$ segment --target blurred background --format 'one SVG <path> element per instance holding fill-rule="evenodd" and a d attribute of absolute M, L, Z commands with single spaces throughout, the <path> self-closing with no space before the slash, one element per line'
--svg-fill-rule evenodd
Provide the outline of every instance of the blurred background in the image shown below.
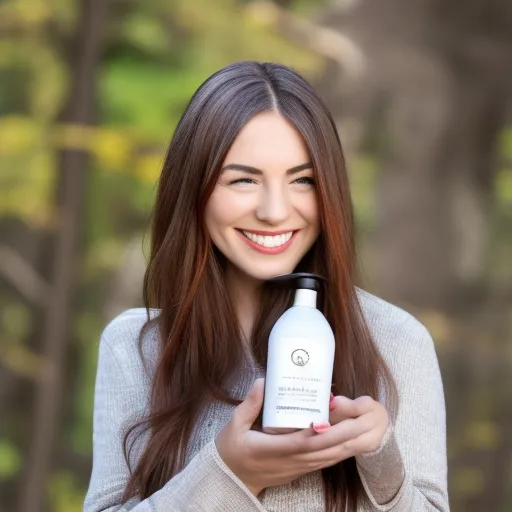
<path fill-rule="evenodd" d="M 0 0 L 0 419 L 0 510 L 20 512 L 80 512 L 90 473 L 93 396 L 99 336 L 104 325 L 124 308 L 141 305 L 141 284 L 148 244 L 144 235 L 166 146 L 191 93 L 213 72 L 234 60 L 251 59 L 283 62 L 303 73 L 324 97 L 336 119 L 347 156 L 356 211 L 365 288 L 417 315 L 434 336 L 443 375 L 447 404 L 450 498 L 454 512 L 512 512 L 512 2 L 505 0 L 281 0 L 272 2 L 225 0 Z"/>

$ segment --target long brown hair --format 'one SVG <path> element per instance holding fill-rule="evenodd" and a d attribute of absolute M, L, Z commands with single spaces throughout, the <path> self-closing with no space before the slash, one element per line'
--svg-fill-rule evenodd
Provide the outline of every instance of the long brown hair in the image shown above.
<path fill-rule="evenodd" d="M 333 380 L 335 393 L 351 397 L 370 395 L 376 399 L 383 388 L 390 403 L 396 402 L 396 390 L 390 373 L 371 337 L 356 296 L 356 262 L 353 213 L 343 153 L 335 125 L 326 107 L 310 85 L 294 71 L 282 65 L 268 63 L 238 62 L 221 69 L 202 84 L 190 101 L 174 133 L 160 177 L 152 225 L 152 246 L 144 283 L 144 297 L 149 318 L 140 340 L 151 324 L 157 324 L 160 342 L 160 352 L 153 380 L 149 415 L 127 432 L 123 441 L 127 462 L 135 440 L 143 431 L 148 433 L 148 442 L 130 478 L 122 500 L 137 495 L 143 500 L 157 491 L 184 466 L 191 433 L 200 411 L 213 399 L 237 405 L 243 397 L 233 397 L 227 384 L 247 356 L 243 349 L 239 325 L 225 285 L 223 257 L 211 242 L 204 221 L 205 206 L 217 182 L 222 164 L 235 138 L 243 126 L 258 113 L 275 109 L 294 125 L 305 141 L 314 167 L 322 234 L 299 264 L 300 269 L 322 273 L 329 283 L 320 305 L 335 334 L 336 350 Z M 355 462 L 352 458 L 322 471 L 327 509 L 334 511 L 354 511 L 365 497 Z M 255 360 L 265 368 L 268 337 L 273 324 L 290 304 L 290 293 L 265 285 L 251 340 Z M 160 308 L 160 314 L 150 322 L 149 308 Z"/>

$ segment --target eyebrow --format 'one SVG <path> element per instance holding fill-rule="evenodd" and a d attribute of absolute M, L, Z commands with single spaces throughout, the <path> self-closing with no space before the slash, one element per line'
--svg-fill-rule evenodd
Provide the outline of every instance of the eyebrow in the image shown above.
<path fill-rule="evenodd" d="M 248 173 L 252 175 L 259 175 L 263 174 L 263 171 L 257 168 L 251 166 L 240 164 L 233 163 L 225 166 L 221 170 L 221 172 L 228 170 L 235 170 L 242 171 Z M 313 167 L 312 162 L 307 162 L 287 169 L 286 174 L 291 175 L 307 169 L 312 169 Z"/>

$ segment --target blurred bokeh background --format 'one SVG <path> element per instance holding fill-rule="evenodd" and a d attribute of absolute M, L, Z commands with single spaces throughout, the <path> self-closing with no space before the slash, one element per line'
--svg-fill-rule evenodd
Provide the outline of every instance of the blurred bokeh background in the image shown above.
<path fill-rule="evenodd" d="M 271 2 L 234 0 L 1 0 L 0 15 L 0 510 L 22 512 L 79 512 L 90 474 L 93 394 L 99 336 L 106 323 L 123 309 L 141 304 L 141 284 L 148 241 L 144 237 L 164 151 L 182 111 L 195 89 L 214 71 L 232 61 L 246 59 L 278 61 L 295 67 L 315 85 L 335 115 L 347 156 L 356 211 L 365 288 L 419 316 L 434 336 L 443 374 L 447 404 L 450 496 L 454 512 L 511 512 L 512 503 L 512 2 L 505 0 L 282 0 Z"/>

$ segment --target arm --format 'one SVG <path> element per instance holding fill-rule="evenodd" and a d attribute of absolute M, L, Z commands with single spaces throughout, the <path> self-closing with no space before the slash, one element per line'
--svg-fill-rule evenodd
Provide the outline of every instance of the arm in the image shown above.
<path fill-rule="evenodd" d="M 129 471 L 123 455 L 123 429 L 133 421 L 134 415 L 143 413 L 147 400 L 147 392 L 140 394 L 145 382 L 142 374 L 134 376 L 133 372 L 142 372 L 141 368 L 132 362 L 138 350 L 128 354 L 114 352 L 118 345 L 111 346 L 112 328 L 107 328 L 101 339 L 95 393 L 93 440 L 93 468 L 89 487 L 84 505 L 84 512 L 158 512 L 212 511 L 233 512 L 246 511 L 261 512 L 265 510 L 259 502 L 228 468 L 219 457 L 213 440 L 198 453 L 181 472 L 174 477 L 160 490 L 145 500 L 131 500 L 122 506 L 121 498 L 129 477 Z M 131 372 L 124 372 L 125 361 Z M 133 449 L 140 455 L 140 446 Z M 128 334 L 121 331 L 121 336 Z"/>
<path fill-rule="evenodd" d="M 402 338 L 396 353 L 390 355 L 394 368 L 393 372 L 399 392 L 399 411 L 395 426 L 390 426 L 379 449 L 372 453 L 358 455 L 356 459 L 359 472 L 370 502 L 372 512 L 448 512 L 446 441 L 445 406 L 441 377 L 432 339 L 428 332 L 418 321 L 410 317 L 395 336 Z"/>

